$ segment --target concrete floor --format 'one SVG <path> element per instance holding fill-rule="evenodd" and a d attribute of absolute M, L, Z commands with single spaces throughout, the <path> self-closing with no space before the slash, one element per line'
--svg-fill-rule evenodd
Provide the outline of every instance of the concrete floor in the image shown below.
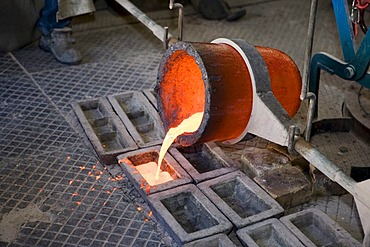
<path fill-rule="evenodd" d="M 114 179 L 121 171 L 117 168 L 107 168 L 101 164 L 84 134 L 70 105 L 77 100 L 100 97 L 131 90 L 151 89 L 155 85 L 157 68 L 163 53 L 162 45 L 147 29 L 128 16 L 122 17 L 111 10 L 103 9 L 90 16 L 75 20 L 74 35 L 78 42 L 76 46 L 81 50 L 84 59 L 81 65 L 69 66 L 60 64 L 48 53 L 42 52 L 36 42 L 16 51 L 0 54 L 0 112 L 1 116 L 0 153 L 0 246 L 164 246 L 174 244 L 171 238 L 151 215 L 150 209 L 124 176 L 123 180 Z M 235 22 L 205 20 L 190 7 L 185 8 L 184 40 L 208 42 L 220 37 L 245 39 L 252 44 L 276 48 L 290 55 L 302 72 L 306 32 L 310 3 L 302 0 L 252 1 L 234 0 L 229 2 L 234 8 L 245 7 L 248 15 Z M 360 140 L 351 133 L 331 133 L 314 137 L 313 143 L 332 160 L 347 171 L 351 165 L 364 166 L 370 164 L 370 151 L 369 144 Z M 350 195 L 317 197 L 308 203 L 289 210 L 293 212 L 309 207 L 320 208 L 361 242 L 363 235 L 355 205 Z M 341 58 L 341 49 L 332 8 L 329 1 L 319 1 L 317 26 L 313 51 L 324 51 Z M 352 84 L 323 72 L 320 91 L 319 118 L 340 117 L 343 99 Z M 245 147 L 251 146 L 266 147 L 267 141 L 258 138 L 222 149 L 238 163 Z M 172 33 L 176 30 L 175 13 L 161 10 L 148 14 L 160 24 L 169 26 Z M 302 108 L 295 119 L 300 126 L 304 121 L 306 104 L 302 104 Z M 339 147 L 344 147 L 348 150 L 345 154 L 338 154 Z"/>

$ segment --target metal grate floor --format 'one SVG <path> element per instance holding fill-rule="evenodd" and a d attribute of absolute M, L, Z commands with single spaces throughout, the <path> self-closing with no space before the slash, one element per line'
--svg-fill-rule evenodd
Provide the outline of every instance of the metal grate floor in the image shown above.
<path fill-rule="evenodd" d="M 74 37 L 78 40 L 76 45 L 81 51 L 84 59 L 82 65 L 68 66 L 59 63 L 49 54 L 39 49 L 36 42 L 21 49 L 7 53 L 0 53 L 0 212 L 2 229 L 8 216 L 17 219 L 12 226 L 13 234 L 1 232 L 0 246 L 172 246 L 174 242 L 151 215 L 150 209 L 117 167 L 105 167 L 97 161 L 96 155 L 87 140 L 70 106 L 73 101 L 105 96 L 125 91 L 151 89 L 155 85 L 157 68 L 163 52 L 162 45 L 153 35 L 140 24 L 123 19 L 107 11 L 96 13 L 96 21 L 76 23 Z M 235 22 L 205 20 L 191 9 L 185 17 L 185 40 L 207 42 L 220 37 L 244 39 L 253 44 L 277 48 L 291 56 L 302 70 L 307 22 L 309 13 L 309 1 L 282 0 L 274 1 L 252 1 L 232 0 L 230 6 L 245 6 L 248 15 Z M 356 141 L 356 145 L 348 144 L 354 139 L 352 135 L 328 134 L 313 140 L 323 152 L 336 162 L 370 164 L 369 144 Z M 359 240 L 363 239 L 361 228 L 353 200 L 348 196 L 315 198 L 312 202 L 293 209 L 292 212 L 308 207 L 319 207 Z M 341 49 L 330 2 L 320 1 L 315 39 L 314 51 L 323 51 L 341 57 Z M 344 93 L 349 83 L 323 73 L 319 116 L 323 118 L 340 116 Z M 249 146 L 266 147 L 267 141 L 257 138 L 235 145 L 222 147 L 234 160 L 239 161 L 244 148 Z M 162 25 L 168 25 L 171 32 L 175 33 L 177 24 L 172 15 L 164 11 L 150 14 Z M 347 144 L 349 152 L 345 159 L 337 154 L 337 148 Z M 301 125 L 304 119 L 305 105 L 296 118 Z"/>

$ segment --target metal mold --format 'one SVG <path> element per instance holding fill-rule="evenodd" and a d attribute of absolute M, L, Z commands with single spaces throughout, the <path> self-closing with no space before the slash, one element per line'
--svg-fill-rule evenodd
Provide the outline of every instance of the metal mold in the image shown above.
<path fill-rule="evenodd" d="M 170 154 L 166 154 L 163 161 L 161 165 L 161 170 L 169 173 L 174 180 L 164 183 L 153 186 L 150 186 L 141 174 L 137 170 L 135 166 L 141 165 L 150 162 L 157 162 L 160 150 L 160 146 L 156 146 L 129 152 L 121 155 L 117 157 L 119 165 L 120 165 L 124 172 L 144 199 L 147 199 L 148 194 L 152 194 L 166 190 L 186 184 L 193 182 L 190 177 L 183 169 L 179 164 Z"/>
<path fill-rule="evenodd" d="M 156 93 L 154 91 L 146 89 L 147 90 L 143 90 L 143 93 L 147 99 L 148 99 L 155 109 L 159 108 L 158 107 L 158 105 L 156 97 Z"/>
<path fill-rule="evenodd" d="M 164 132 L 160 121 L 159 116 L 156 110 L 142 92 L 127 92 L 125 93 L 108 96 L 108 99 L 113 107 L 115 111 L 118 115 L 139 147 L 145 147 L 157 145 L 162 143 L 164 135 Z"/>
<path fill-rule="evenodd" d="M 264 191 L 260 188 L 242 172 L 238 171 L 198 184 L 200 189 L 218 208 L 233 224 L 238 229 L 251 224 L 273 217 L 279 216 L 284 212 L 283 208 Z"/>
<path fill-rule="evenodd" d="M 169 151 L 175 157 L 194 180 L 196 184 L 197 183 L 223 175 L 232 172 L 236 171 L 238 167 L 233 160 L 226 155 L 215 143 L 211 142 L 210 143 L 189 147 L 173 149 Z"/>
<path fill-rule="evenodd" d="M 236 247 L 236 245 L 229 239 L 227 235 L 223 234 L 219 234 L 191 242 L 187 244 L 183 245 L 183 247 L 214 247 L 225 246 Z"/>
<path fill-rule="evenodd" d="M 84 101 L 80 101 L 72 104 L 73 109 L 87 136 L 103 163 L 110 164 L 116 163 L 116 156 L 125 152 L 134 150 L 138 148 L 134 141 L 131 137 L 122 123 L 114 113 L 110 105 L 106 99 L 100 98 L 101 99 L 96 99 Z"/>
<path fill-rule="evenodd" d="M 311 208 L 313 209 L 307 209 L 300 212 L 285 216 L 280 219 L 283 224 L 306 246 L 310 247 L 319 246 L 336 246 L 347 247 L 362 246 L 359 242 L 352 237 L 349 233 L 342 228 L 333 220 L 323 212 L 317 209 Z"/>
<path fill-rule="evenodd" d="M 243 244 L 243 246 L 254 247 L 272 247 L 270 246 L 279 247 L 303 247 L 302 243 L 278 220 L 274 218 L 272 218 L 244 228 L 237 231 L 237 235 Z"/>
<path fill-rule="evenodd" d="M 149 204 L 158 220 L 163 224 L 171 235 L 179 245 L 220 233 L 224 233 L 227 234 L 232 229 L 232 224 L 227 219 L 203 193 L 194 185 L 190 184 L 155 194 L 149 196 Z"/>

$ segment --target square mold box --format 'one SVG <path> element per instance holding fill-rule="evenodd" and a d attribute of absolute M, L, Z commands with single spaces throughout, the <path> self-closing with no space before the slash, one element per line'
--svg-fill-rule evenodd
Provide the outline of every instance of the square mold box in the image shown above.
<path fill-rule="evenodd" d="M 213 179 L 197 184 L 200 189 L 218 208 L 233 224 L 238 229 L 243 227 L 269 218 L 279 216 L 284 212 L 283 208 L 264 191 L 242 172 L 238 171 Z"/>
<path fill-rule="evenodd" d="M 278 219 L 273 218 L 255 224 L 244 228 L 237 231 L 237 235 L 243 244 L 244 246 L 253 247 L 305 247 Z"/>
<path fill-rule="evenodd" d="M 135 167 L 150 162 L 157 162 L 160 150 L 160 146 L 156 146 L 129 152 L 121 155 L 117 157 L 119 165 L 120 165 L 124 172 L 144 199 L 148 200 L 147 199 L 148 194 L 152 194 L 193 182 L 191 178 L 171 155 L 167 153 L 161 165 L 161 170 L 169 173 L 173 179 L 173 180 L 160 184 L 154 186 L 150 186 L 143 176 L 138 171 Z"/>
<path fill-rule="evenodd" d="M 177 154 L 178 160 L 183 167 L 195 181 L 195 183 L 199 183 L 203 181 L 217 177 L 231 172 L 238 170 L 238 167 L 234 161 L 230 158 L 214 143 L 210 142 L 211 143 L 202 144 L 195 146 L 173 149 L 169 152 L 172 154 Z M 178 155 L 179 152 L 182 155 Z"/>
<path fill-rule="evenodd" d="M 149 204 L 152 209 L 154 214 L 159 221 L 164 225 L 166 229 L 177 243 L 181 246 L 186 243 L 213 235 L 221 233 L 227 234 L 232 228 L 232 224 L 227 219 L 199 189 L 194 184 L 189 184 L 169 190 L 151 195 L 149 197 Z"/>
<path fill-rule="evenodd" d="M 104 98 L 96 99 L 76 102 L 72 104 L 73 109 L 87 136 L 103 163 L 108 164 L 113 164 L 117 162 L 116 159 L 117 155 L 125 152 L 134 150 L 138 148 L 136 144 L 125 128 L 121 121 L 113 111 L 108 101 Z"/>
<path fill-rule="evenodd" d="M 317 209 L 313 208 L 311 209 L 307 209 L 300 212 L 285 216 L 280 219 L 282 223 L 284 223 L 288 229 L 296 235 L 305 246 L 312 247 L 316 246 L 335 247 L 354 247 L 358 247 L 362 246 L 358 241 L 353 238 L 350 234 L 337 224 L 337 223 L 324 213 Z"/>
<path fill-rule="evenodd" d="M 185 247 L 224 247 L 236 247 L 236 245 L 229 239 L 227 235 L 223 234 L 218 234 L 209 237 L 194 241 L 184 245 L 182 246 Z"/>
<path fill-rule="evenodd" d="M 116 112 L 136 142 L 139 147 L 147 147 L 157 145 L 162 143 L 164 135 L 164 131 L 160 120 L 159 115 L 156 110 L 142 92 L 127 92 L 125 93 L 109 96 L 108 95 L 108 99 Z"/>

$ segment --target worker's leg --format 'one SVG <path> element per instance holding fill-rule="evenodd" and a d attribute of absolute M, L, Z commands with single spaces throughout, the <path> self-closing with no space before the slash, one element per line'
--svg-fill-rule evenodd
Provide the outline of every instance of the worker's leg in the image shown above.
<path fill-rule="evenodd" d="M 37 24 L 37 27 L 42 34 L 39 43 L 40 48 L 44 50 L 52 53 L 59 62 L 69 64 L 78 64 L 81 60 L 81 56 L 80 52 L 75 49 L 71 46 L 71 40 L 70 36 L 71 30 L 70 26 L 71 22 L 70 18 L 61 20 L 57 20 L 58 0 L 45 0 L 44 6 L 40 12 L 40 17 Z"/>

